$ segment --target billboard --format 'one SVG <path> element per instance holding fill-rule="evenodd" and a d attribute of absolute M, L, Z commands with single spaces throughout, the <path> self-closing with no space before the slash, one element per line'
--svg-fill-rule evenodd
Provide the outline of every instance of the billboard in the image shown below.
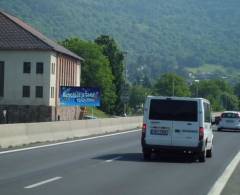
<path fill-rule="evenodd" d="M 84 106 L 93 107 L 100 106 L 100 90 L 99 88 L 85 87 L 77 87 L 61 86 L 60 89 L 60 105 L 63 106 Z"/>

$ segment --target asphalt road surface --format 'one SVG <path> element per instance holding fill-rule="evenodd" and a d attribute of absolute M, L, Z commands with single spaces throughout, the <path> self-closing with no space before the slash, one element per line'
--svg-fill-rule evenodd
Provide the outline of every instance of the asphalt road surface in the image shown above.
<path fill-rule="evenodd" d="M 240 149 L 240 133 L 232 132 L 215 132 L 213 157 L 204 163 L 199 163 L 188 156 L 174 155 L 155 156 L 151 162 L 146 162 L 142 160 L 140 141 L 140 131 L 124 134 L 87 140 L 74 143 L 6 154 L 0 154 L 0 195 L 7 195 L 71 195 L 75 194 L 82 195 L 138 195 L 154 194 L 173 195 L 206 195 L 215 182 L 230 162 Z"/>

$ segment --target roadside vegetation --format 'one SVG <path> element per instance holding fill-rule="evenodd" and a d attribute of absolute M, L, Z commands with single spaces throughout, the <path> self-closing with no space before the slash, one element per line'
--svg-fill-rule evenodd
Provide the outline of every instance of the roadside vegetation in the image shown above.
<path fill-rule="evenodd" d="M 106 118 L 111 117 L 111 116 L 100 110 L 96 108 L 88 107 L 87 106 L 86 114 L 87 116 L 99 118 Z"/>
<path fill-rule="evenodd" d="M 143 106 L 146 96 L 151 95 L 190 97 L 202 97 L 207 99 L 211 102 L 213 111 L 234 110 L 239 110 L 240 106 L 240 80 L 236 80 L 235 85 L 228 83 L 225 79 L 191 80 L 172 72 L 159 75 L 153 82 L 147 75 L 142 75 L 138 78 L 138 74 L 135 79 L 139 79 L 139 82 L 130 82 L 124 78 L 125 73 L 124 60 L 124 52 L 120 50 L 115 40 L 109 36 L 103 35 L 92 41 L 85 41 L 78 38 L 74 38 L 66 39 L 60 43 L 67 48 L 71 50 L 84 58 L 85 60 L 82 65 L 82 86 L 95 87 L 99 87 L 101 90 L 101 106 L 98 110 L 94 109 L 94 115 L 102 118 L 114 115 L 123 115 L 124 111 L 124 103 L 121 98 L 123 92 L 123 88 L 127 87 L 128 100 L 127 107 L 127 111 L 128 115 L 135 115 L 142 114 Z M 89 108 L 87 113 L 91 115 L 92 110 Z"/>
<path fill-rule="evenodd" d="M 123 62 L 124 58 L 124 54 L 119 49 L 114 39 L 108 36 L 100 36 L 94 41 L 85 41 L 78 38 L 74 38 L 66 39 L 60 43 L 65 47 L 84 58 L 84 61 L 82 62 L 81 83 L 82 86 L 93 87 L 99 87 L 101 92 L 101 105 L 100 109 L 105 112 L 109 114 L 119 115 L 119 114 L 123 113 L 123 105 L 121 99 L 121 90 L 124 83 L 124 74 L 123 76 L 124 68 Z"/>
<path fill-rule="evenodd" d="M 152 95 L 204 97 L 210 100 L 215 111 L 239 109 L 240 86 L 239 73 L 240 56 L 239 21 L 240 14 L 239 10 L 240 2 L 230 3 L 225 0 L 212 1 L 174 0 L 167 1 L 163 0 L 154 0 L 150 2 L 146 0 L 133 0 L 129 1 L 119 0 L 104 0 L 100 1 L 92 0 L 73 0 L 70 4 L 68 0 L 42 0 L 37 2 L 30 0 L 0 0 L 0 7 L 7 12 L 17 16 L 48 36 L 56 40 L 64 40 L 60 43 L 85 59 L 82 65 L 81 86 L 99 86 L 102 94 L 100 110 L 110 115 L 120 115 L 124 114 L 123 93 L 129 97 L 127 108 L 128 114 L 141 114 L 145 96 Z M 127 80 L 124 79 L 126 62 L 128 64 L 127 71 Z M 107 34 L 112 36 L 98 36 L 102 34 Z M 197 78 L 200 82 L 193 82 Z M 82 37 L 74 38 L 65 39 L 69 37 Z"/>

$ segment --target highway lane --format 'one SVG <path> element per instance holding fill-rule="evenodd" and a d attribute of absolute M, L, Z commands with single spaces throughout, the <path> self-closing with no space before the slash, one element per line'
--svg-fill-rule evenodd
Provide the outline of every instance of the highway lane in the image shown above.
<path fill-rule="evenodd" d="M 8 154 L 0 155 L 0 194 L 6 195 L 25 194 L 31 194 L 38 195 L 47 194 L 56 195 L 77 194 L 115 194 L 113 195 L 122 194 L 166 194 L 203 195 L 207 193 L 229 163 L 240 149 L 240 133 L 232 132 L 216 132 L 214 143 L 214 155 L 212 159 L 207 159 L 206 163 L 199 163 L 186 156 L 167 155 L 160 157 L 156 156 L 151 162 L 144 162 L 142 159 L 140 143 L 140 131 L 137 132 L 101 138 L 69 144 Z"/>

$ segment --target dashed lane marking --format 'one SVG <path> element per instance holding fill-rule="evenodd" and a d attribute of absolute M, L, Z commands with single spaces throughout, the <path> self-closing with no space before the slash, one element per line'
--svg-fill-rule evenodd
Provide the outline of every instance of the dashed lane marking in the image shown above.
<path fill-rule="evenodd" d="M 62 179 L 62 177 L 55 177 L 53 178 L 39 182 L 28 186 L 24 187 L 26 189 L 30 189 L 38 187 L 43 185 L 46 184 L 56 181 Z"/>
<path fill-rule="evenodd" d="M 111 159 L 104 161 L 108 163 L 112 162 L 116 160 L 118 160 L 122 158 L 122 156 L 117 156 L 119 157 L 116 157 L 112 159 Z"/>

